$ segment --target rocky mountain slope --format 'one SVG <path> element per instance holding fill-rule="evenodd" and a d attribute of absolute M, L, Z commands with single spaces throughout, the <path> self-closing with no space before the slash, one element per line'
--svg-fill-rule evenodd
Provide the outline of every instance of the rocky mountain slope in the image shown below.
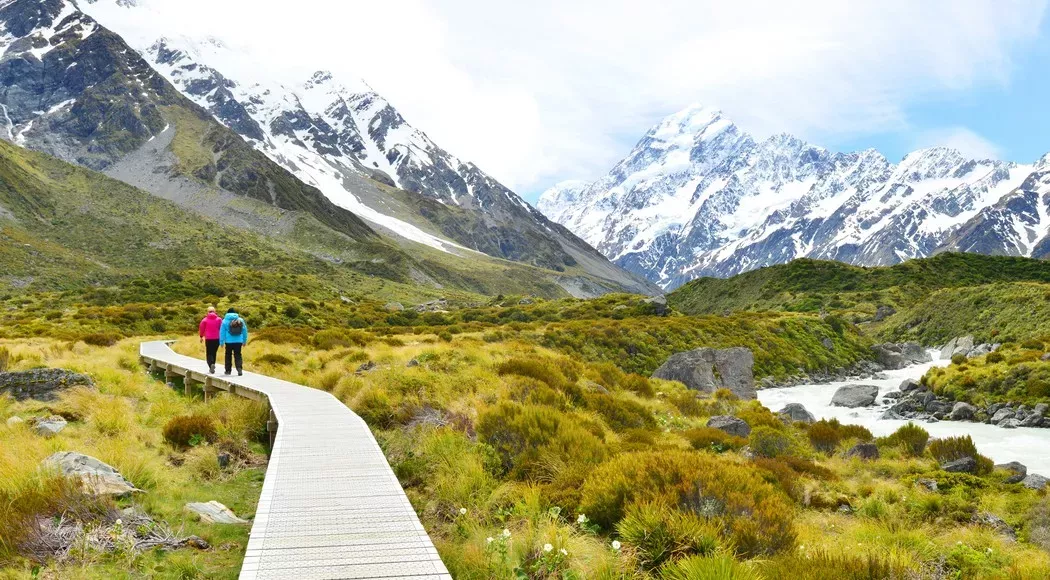
<path fill-rule="evenodd" d="M 562 226 L 551 221 L 478 167 L 447 152 L 407 122 L 390 103 L 361 81 L 345 82 L 322 70 L 293 81 L 277 79 L 251 55 L 228 47 L 218 39 L 192 39 L 161 26 L 154 28 L 158 37 L 134 48 L 184 94 L 263 153 L 307 183 L 319 188 L 328 198 L 386 232 L 439 248 L 459 246 L 557 271 L 580 270 L 608 288 L 652 293 L 657 290 L 640 278 L 629 275 Z M 95 0 L 84 8 L 104 23 L 129 37 L 144 38 L 154 33 L 142 31 L 143 22 L 148 21 L 148 7 L 112 0 Z"/>
<path fill-rule="evenodd" d="M 968 158 L 950 148 L 934 148 L 912 152 L 895 165 L 874 150 L 837 154 L 787 135 L 775 135 L 759 142 L 717 111 L 695 105 L 666 118 L 650 130 L 606 176 L 590 184 L 562 183 L 544 193 L 537 206 L 552 219 L 568 227 L 619 264 L 669 289 L 701 276 L 723 277 L 801 257 L 836 260 L 859 265 L 889 265 L 949 249 L 1001 255 L 1044 256 L 1050 227 L 1046 200 L 1048 157 L 1032 165 Z"/>

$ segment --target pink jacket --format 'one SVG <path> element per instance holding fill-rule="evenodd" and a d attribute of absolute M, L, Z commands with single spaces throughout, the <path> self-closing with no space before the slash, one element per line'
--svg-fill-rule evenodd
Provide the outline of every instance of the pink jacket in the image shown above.
<path fill-rule="evenodd" d="M 199 331 L 199 336 L 211 340 L 218 340 L 220 337 L 220 330 L 222 323 L 222 318 L 215 313 L 209 312 L 205 318 L 200 322 Z"/>

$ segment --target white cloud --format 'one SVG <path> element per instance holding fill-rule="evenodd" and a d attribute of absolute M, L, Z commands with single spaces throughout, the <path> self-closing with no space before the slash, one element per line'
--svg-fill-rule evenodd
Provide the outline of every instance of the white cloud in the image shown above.
<path fill-rule="evenodd" d="M 938 146 L 947 146 L 958 150 L 965 155 L 977 159 L 1002 159 L 1002 151 L 999 146 L 971 130 L 965 127 L 948 127 L 921 132 L 913 144 L 913 148 L 917 149 Z"/>
<path fill-rule="evenodd" d="M 803 3 L 750 0 L 581 1 L 403 0 L 383 2 L 360 0 L 138 0 L 161 8 L 165 27 L 178 27 L 191 34 L 213 34 L 261 56 L 277 70 L 330 69 L 342 76 L 361 77 L 398 107 L 408 120 L 456 155 L 470 160 L 517 190 L 530 193 L 566 177 L 597 178 L 633 146 L 633 142 L 661 117 L 696 101 L 715 106 L 757 135 L 789 131 L 817 142 L 865 134 L 911 130 L 904 109 L 911 103 L 977 86 L 1010 82 L 1012 56 L 1036 38 L 1047 0 L 815 0 Z"/>

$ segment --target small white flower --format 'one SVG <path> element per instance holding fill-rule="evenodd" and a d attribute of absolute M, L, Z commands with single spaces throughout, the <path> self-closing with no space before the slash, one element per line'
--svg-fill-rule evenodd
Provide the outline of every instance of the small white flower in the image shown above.
<path fill-rule="evenodd" d="M 568 554 L 567 550 L 563 548 L 559 550 L 560 554 L 564 556 L 567 556 Z"/>
<path fill-rule="evenodd" d="M 552 544 L 548 543 L 545 543 L 543 547 L 543 551 L 546 552 L 550 552 L 554 549 L 553 548 Z"/>
<path fill-rule="evenodd" d="M 616 540 L 613 540 L 611 545 L 614 550 L 620 550 L 622 545 L 620 541 Z"/>
<path fill-rule="evenodd" d="M 117 526 L 121 526 L 122 525 L 122 521 L 121 519 L 117 519 L 115 522 L 116 527 Z"/>
<path fill-rule="evenodd" d="M 511 533 L 509 529 L 504 529 L 502 532 L 502 536 L 506 538 L 509 538 L 511 535 Z"/>
<path fill-rule="evenodd" d="M 494 538 L 492 537 L 488 537 L 486 540 L 487 543 L 490 544 L 494 541 Z"/>
<path fill-rule="evenodd" d="M 991 554 L 992 552 L 993 554 L 993 550 L 990 546 L 988 549 L 987 547 L 987 553 Z"/>
<path fill-rule="evenodd" d="M 577 522 L 580 524 L 586 523 L 588 521 L 586 515 L 584 514 L 579 514 L 577 518 Z"/>
<path fill-rule="evenodd" d="M 459 510 L 459 512 L 461 515 L 465 515 L 467 512 L 467 508 L 463 507 L 462 506 Z"/>

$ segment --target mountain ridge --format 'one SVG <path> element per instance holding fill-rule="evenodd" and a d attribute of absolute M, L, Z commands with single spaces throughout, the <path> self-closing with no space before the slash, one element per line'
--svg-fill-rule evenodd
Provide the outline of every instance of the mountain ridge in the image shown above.
<path fill-rule="evenodd" d="M 874 149 L 838 154 L 783 133 L 758 141 L 716 110 L 694 105 L 668 116 L 652 128 L 608 174 L 584 187 L 553 187 L 541 196 L 537 208 L 568 227 L 620 265 L 669 289 L 701 276 L 724 277 L 801 257 L 837 260 L 856 265 L 887 265 L 944 251 L 964 249 L 968 239 L 981 238 L 984 253 L 1040 256 L 1050 228 L 1042 179 L 1046 158 L 1028 165 L 992 160 L 969 159 L 954 149 L 939 146 L 911 152 L 895 165 Z M 1030 217 L 1019 228 L 1018 212 L 994 213 L 988 209 L 1026 184 L 1030 193 L 1013 203 L 1024 206 Z"/>

